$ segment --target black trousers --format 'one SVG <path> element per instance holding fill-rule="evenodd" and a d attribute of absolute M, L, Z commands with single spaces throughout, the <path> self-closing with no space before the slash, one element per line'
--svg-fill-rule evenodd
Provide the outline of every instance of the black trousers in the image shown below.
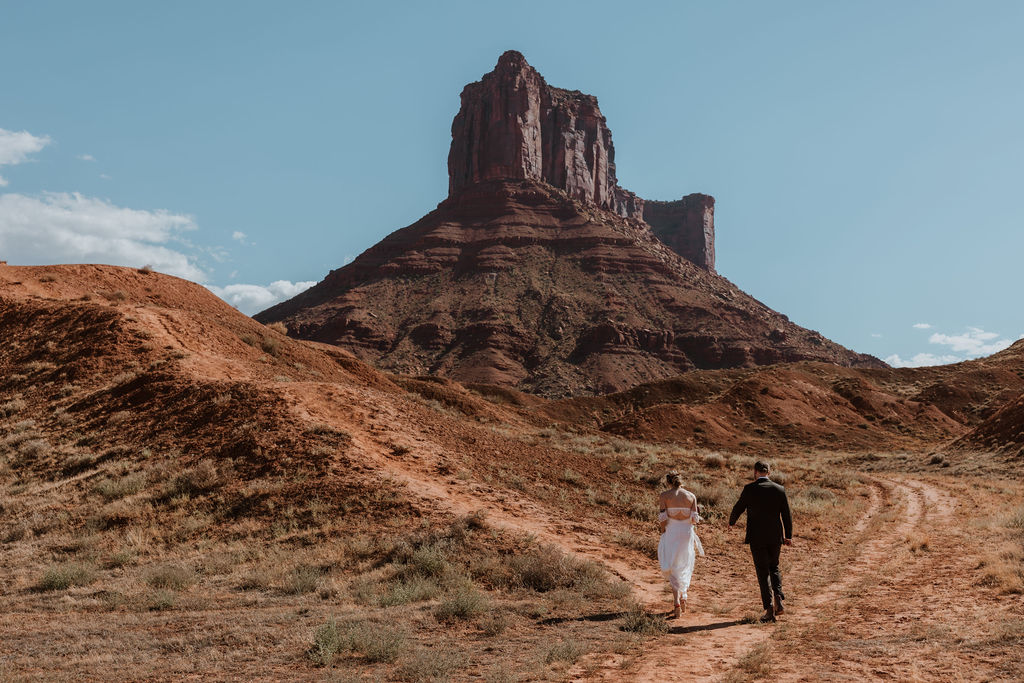
<path fill-rule="evenodd" d="M 750 548 L 760 590 L 763 607 L 766 611 L 774 609 L 772 598 L 774 593 L 774 597 L 780 601 L 784 600 L 779 562 L 781 548 L 781 544 L 775 544 L 764 546 L 751 544 Z"/>

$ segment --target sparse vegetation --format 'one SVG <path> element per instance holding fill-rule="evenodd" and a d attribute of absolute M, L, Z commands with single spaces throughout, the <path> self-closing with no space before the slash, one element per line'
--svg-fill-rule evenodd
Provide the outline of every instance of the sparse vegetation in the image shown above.
<path fill-rule="evenodd" d="M 185 589 L 195 581 L 195 572 L 189 568 L 179 564 L 166 564 L 155 568 L 149 571 L 146 576 L 146 582 L 155 588 L 179 590 Z"/>
<path fill-rule="evenodd" d="M 638 633 L 644 635 L 659 635 L 667 632 L 668 627 L 664 617 L 650 614 L 641 604 L 633 604 L 626 613 L 621 627 L 623 631 Z"/>
<path fill-rule="evenodd" d="M 65 590 L 73 586 L 83 586 L 88 585 L 96 579 L 95 573 L 89 566 L 79 563 L 68 563 L 48 568 L 45 572 L 37 585 L 38 590 L 45 591 Z"/>

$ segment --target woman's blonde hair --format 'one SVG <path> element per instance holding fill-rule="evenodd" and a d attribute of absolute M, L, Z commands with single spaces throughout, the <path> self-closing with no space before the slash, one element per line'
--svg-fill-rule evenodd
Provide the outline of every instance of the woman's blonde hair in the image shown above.
<path fill-rule="evenodd" d="M 666 474 L 665 479 L 669 485 L 675 488 L 680 488 L 682 485 L 682 478 L 680 474 L 675 471 L 671 471 Z"/>

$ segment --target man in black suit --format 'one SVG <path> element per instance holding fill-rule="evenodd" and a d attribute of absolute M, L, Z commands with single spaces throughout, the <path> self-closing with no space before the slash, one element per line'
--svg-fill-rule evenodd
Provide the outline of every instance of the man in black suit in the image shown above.
<path fill-rule="evenodd" d="M 775 621 L 775 616 L 784 612 L 779 559 L 782 544 L 792 545 L 792 523 L 788 501 L 784 488 L 769 479 L 770 468 L 767 463 L 758 460 L 754 467 L 755 481 L 746 485 L 731 513 L 729 521 L 730 529 L 743 512 L 747 510 L 747 521 L 745 541 L 750 546 L 765 612 L 760 619 L 765 622 Z"/>

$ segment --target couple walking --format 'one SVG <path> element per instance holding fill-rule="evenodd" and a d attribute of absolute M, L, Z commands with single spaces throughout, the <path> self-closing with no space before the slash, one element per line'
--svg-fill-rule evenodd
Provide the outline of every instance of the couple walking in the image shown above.
<path fill-rule="evenodd" d="M 760 621 L 773 621 L 784 609 L 779 561 L 782 544 L 792 545 L 792 522 L 785 488 L 770 480 L 770 466 L 762 460 L 754 464 L 754 481 L 745 486 L 730 515 L 729 524 L 730 530 L 745 510 L 747 515 L 745 543 L 749 544 L 765 612 Z M 703 548 L 694 528 L 700 521 L 696 497 L 682 487 L 682 479 L 678 473 L 671 472 L 665 476 L 670 489 L 661 493 L 659 499 L 661 536 L 658 548 L 658 557 L 661 570 L 671 584 L 674 605 L 673 616 L 678 618 L 685 609 L 688 590 L 697 554 L 704 556 Z"/>

